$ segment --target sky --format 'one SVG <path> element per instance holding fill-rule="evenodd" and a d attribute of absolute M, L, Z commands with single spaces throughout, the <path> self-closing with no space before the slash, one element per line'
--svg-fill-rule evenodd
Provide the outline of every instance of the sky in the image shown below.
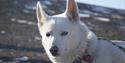
<path fill-rule="evenodd" d="M 111 8 L 120 9 L 125 10 L 125 0 L 77 0 L 75 1 L 84 3 L 97 5 Z"/>

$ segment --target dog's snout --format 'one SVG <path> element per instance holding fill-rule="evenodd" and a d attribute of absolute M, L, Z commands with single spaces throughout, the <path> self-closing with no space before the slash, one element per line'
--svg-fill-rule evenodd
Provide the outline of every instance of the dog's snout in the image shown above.
<path fill-rule="evenodd" d="M 58 47 L 57 46 L 53 46 L 52 48 L 51 46 L 50 52 L 53 56 L 57 56 L 58 54 Z"/>

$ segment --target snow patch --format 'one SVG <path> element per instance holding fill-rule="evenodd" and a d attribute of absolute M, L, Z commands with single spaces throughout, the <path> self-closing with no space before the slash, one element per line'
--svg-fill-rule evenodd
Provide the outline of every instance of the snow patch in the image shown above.
<path fill-rule="evenodd" d="M 1 34 L 5 34 L 6 33 L 5 30 L 1 30 L 1 32 L 0 30 Z"/>
<path fill-rule="evenodd" d="M 117 40 L 111 40 L 112 42 L 119 46 L 123 48 L 125 48 L 125 41 Z"/>
<path fill-rule="evenodd" d="M 19 20 L 16 22 L 21 23 L 27 23 L 27 21 L 25 20 Z"/>
<path fill-rule="evenodd" d="M 82 13 L 79 14 L 81 18 L 82 17 L 88 18 L 92 16 L 89 14 L 80 14 Z"/>
<path fill-rule="evenodd" d="M 35 36 L 34 39 L 37 40 L 41 40 L 41 38 L 37 36 Z"/>
<path fill-rule="evenodd" d="M 77 2 L 81 3 L 85 3 L 95 5 L 107 7 L 112 8 L 118 9 L 122 9 L 125 10 L 125 0 L 77 0 Z"/>
<path fill-rule="evenodd" d="M 21 56 L 23 57 L 18 57 L 13 60 L 20 61 L 28 61 L 29 59 L 29 57 L 25 56 Z"/>
<path fill-rule="evenodd" d="M 46 0 L 44 2 L 44 4 L 49 5 L 53 4 L 49 1 L 47 0 Z"/>
<path fill-rule="evenodd" d="M 99 17 L 94 17 L 94 19 L 105 22 L 109 22 L 111 20 L 109 18 Z"/>

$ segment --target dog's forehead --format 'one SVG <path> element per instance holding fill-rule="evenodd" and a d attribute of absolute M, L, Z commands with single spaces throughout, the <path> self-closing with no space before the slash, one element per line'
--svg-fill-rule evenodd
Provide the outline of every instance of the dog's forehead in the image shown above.
<path fill-rule="evenodd" d="M 49 19 L 45 22 L 44 23 L 41 28 L 43 32 L 48 32 L 52 30 L 53 28 L 54 30 L 55 24 L 55 20 L 53 19 Z"/>
<path fill-rule="evenodd" d="M 56 15 L 57 16 L 53 16 L 53 18 L 55 21 L 55 28 L 58 29 L 62 29 L 60 30 L 64 29 L 71 28 L 72 24 L 73 25 L 69 20 L 68 18 L 64 16 Z"/>
<path fill-rule="evenodd" d="M 44 23 L 42 28 L 45 30 L 47 31 L 45 32 L 51 31 L 55 31 L 53 30 L 59 31 L 66 30 L 72 27 L 72 23 L 69 21 L 70 20 L 65 17 L 59 16 L 53 16 Z"/>

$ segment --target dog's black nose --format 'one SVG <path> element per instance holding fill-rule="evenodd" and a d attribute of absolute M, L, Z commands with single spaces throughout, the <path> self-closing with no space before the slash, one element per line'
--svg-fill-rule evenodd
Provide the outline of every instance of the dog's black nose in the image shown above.
<path fill-rule="evenodd" d="M 58 47 L 56 46 L 52 46 L 54 47 L 51 47 L 50 51 L 53 56 L 57 56 L 58 54 Z"/>

